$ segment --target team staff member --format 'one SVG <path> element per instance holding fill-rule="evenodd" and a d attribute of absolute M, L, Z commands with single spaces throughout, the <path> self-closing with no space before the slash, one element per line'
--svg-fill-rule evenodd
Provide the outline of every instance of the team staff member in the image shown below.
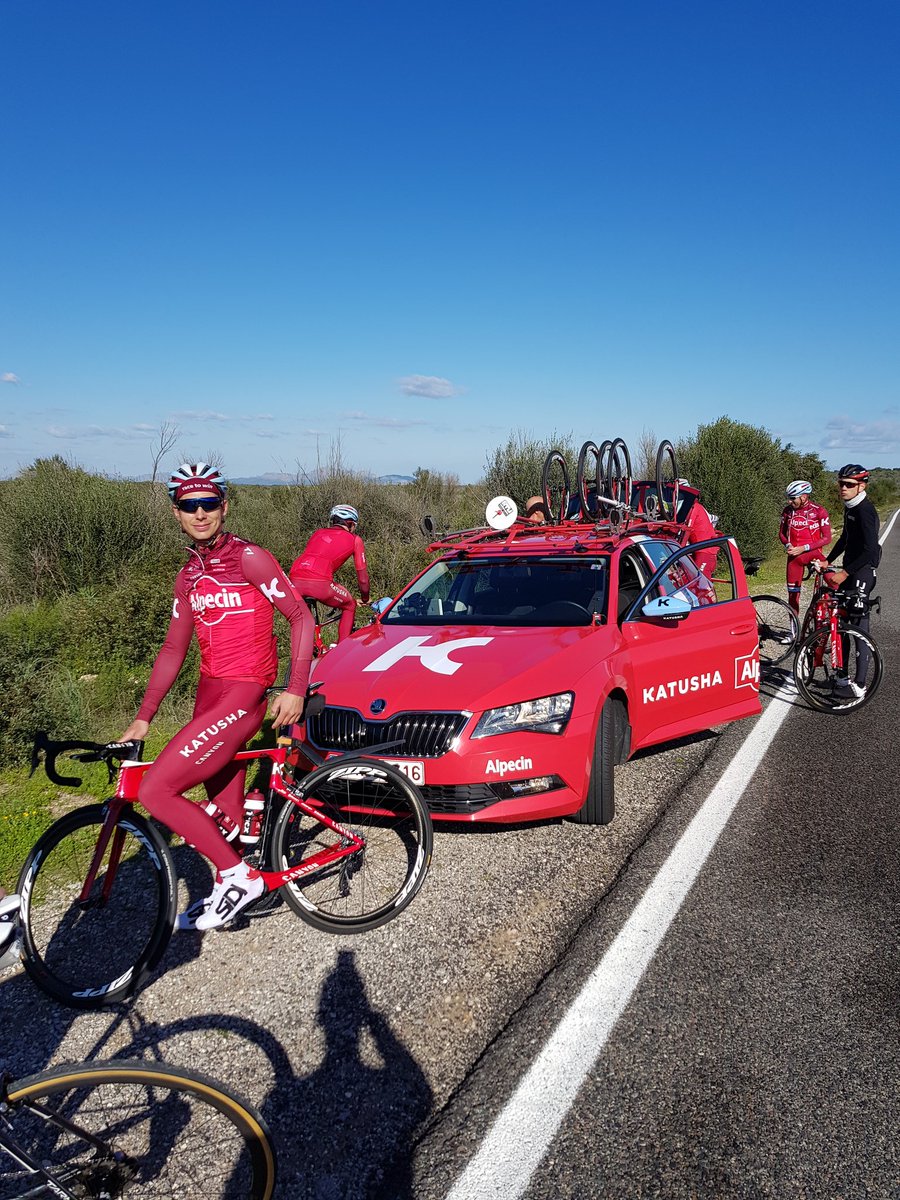
<path fill-rule="evenodd" d="M 870 474 L 860 464 L 846 464 L 838 473 L 838 483 L 844 504 L 844 525 L 841 535 L 827 557 L 829 564 L 843 554 L 842 569 L 833 572 L 832 578 L 834 582 L 850 591 L 858 590 L 865 600 L 872 595 L 881 554 L 879 535 L 880 524 L 877 510 L 865 493 Z M 867 646 L 859 646 L 854 680 L 840 678 L 837 682 L 838 690 L 851 690 L 858 699 L 864 695 L 870 656 Z M 866 605 L 855 611 L 851 608 L 848 613 L 849 621 L 864 633 L 869 632 L 869 611 Z"/>
<path fill-rule="evenodd" d="M 826 560 L 822 552 L 831 540 L 830 518 L 826 509 L 811 500 L 812 484 L 804 480 L 795 480 L 787 485 L 785 492 L 788 502 L 782 513 L 779 536 L 787 552 L 786 577 L 789 605 L 799 616 L 801 585 L 805 566 L 817 562 L 824 563 Z"/>
<path fill-rule="evenodd" d="M 334 574 L 352 555 L 356 571 L 362 602 L 369 603 L 370 587 L 363 540 L 355 533 L 360 519 L 355 507 L 338 503 L 330 510 L 330 526 L 318 529 L 310 537 L 304 549 L 290 568 L 290 578 L 300 596 L 307 596 L 341 610 L 338 628 L 338 642 L 351 633 L 356 609 L 356 601 L 347 589 L 334 581 Z"/>
<path fill-rule="evenodd" d="M 678 510 L 678 521 L 686 526 L 687 532 L 686 544 L 693 544 L 720 536 L 709 513 L 700 501 L 699 496 L 693 488 L 690 492 L 680 491 Z M 695 552 L 692 556 L 697 567 L 707 579 L 712 579 L 719 551 L 714 547 Z M 689 480 L 682 478 L 678 480 L 679 489 L 690 488 Z"/>
<path fill-rule="evenodd" d="M 308 608 L 299 600 L 279 564 L 269 552 L 224 530 L 228 487 L 217 468 L 201 463 L 181 465 L 168 484 L 174 515 L 189 540 L 188 559 L 175 580 L 172 618 L 137 715 L 120 740 L 144 739 L 161 702 L 178 675 L 195 631 L 200 645 L 201 667 L 193 718 L 152 763 L 140 783 L 139 799 L 143 806 L 214 863 L 218 872 L 211 896 L 193 905 L 178 921 L 181 928 L 209 929 L 224 924 L 264 891 L 264 883 L 226 840 L 214 818 L 182 793 L 203 782 L 209 799 L 235 824 L 242 820 L 245 770 L 231 760 L 261 728 L 267 707 L 266 689 L 274 683 L 278 664 L 273 622 L 273 604 L 290 623 L 291 671 L 288 687 L 271 702 L 271 720 L 276 727 L 296 722 L 302 714 L 312 655 L 312 621 Z"/>

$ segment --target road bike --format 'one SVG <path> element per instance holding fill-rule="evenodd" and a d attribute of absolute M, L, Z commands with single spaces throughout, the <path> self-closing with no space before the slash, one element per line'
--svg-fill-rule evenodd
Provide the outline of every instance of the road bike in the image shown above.
<path fill-rule="evenodd" d="M 150 764 L 141 760 L 142 744 L 54 741 L 38 733 L 31 761 L 35 771 L 43 752 L 46 775 L 61 787 L 79 787 L 81 779 L 59 775 L 55 761 L 61 753 L 74 753 L 76 761 L 105 762 L 115 792 L 107 801 L 70 811 L 54 823 L 35 844 L 22 869 L 17 888 L 22 898 L 23 959 L 26 970 L 40 987 L 65 1004 L 80 1008 L 102 1007 L 132 996 L 160 961 L 175 927 L 178 882 L 168 841 L 158 825 L 135 811 L 139 783 Z M 417 787 L 396 766 L 348 752 L 310 771 L 302 764 L 298 744 L 282 737 L 275 748 L 240 751 L 233 760 L 242 764 L 258 763 L 267 790 L 258 844 L 246 857 L 262 874 L 267 890 L 255 905 L 271 907 L 272 891 L 279 888 L 291 909 L 312 927 L 331 933 L 358 933 L 376 928 L 400 914 L 421 889 L 430 865 L 434 837 L 430 815 Z"/>
<path fill-rule="evenodd" d="M 853 624 L 853 617 L 859 618 L 872 610 L 880 612 L 880 597 L 869 597 L 859 590 L 840 587 L 829 583 L 823 570 L 818 576 L 794 658 L 794 679 L 799 692 L 810 705 L 821 712 L 838 713 L 861 708 L 875 696 L 883 675 L 883 655 L 873 638 Z"/>
<path fill-rule="evenodd" d="M 779 664 L 794 652 L 799 634 L 799 619 L 788 603 L 778 597 L 765 594 L 750 596 L 756 611 L 760 663 L 761 668 L 769 667 Z"/>
<path fill-rule="evenodd" d="M 65 1197 L 74 1200 L 112 1200 L 124 1196 L 202 1197 L 207 1200 L 270 1200 L 275 1189 L 276 1159 L 269 1130 L 262 1116 L 251 1105 L 222 1084 L 202 1074 L 138 1059 L 61 1066 L 18 1080 L 0 1075 L 0 1200 L 31 1200 L 38 1197 Z"/>

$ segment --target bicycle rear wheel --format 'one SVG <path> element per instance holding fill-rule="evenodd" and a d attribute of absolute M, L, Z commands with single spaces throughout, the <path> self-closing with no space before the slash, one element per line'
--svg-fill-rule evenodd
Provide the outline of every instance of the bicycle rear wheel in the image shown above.
<path fill-rule="evenodd" d="M 758 632 L 760 665 L 764 667 L 778 664 L 794 651 L 799 637 L 799 622 L 797 616 L 786 602 L 777 597 L 769 595 L 751 596 L 756 612 Z"/>
<path fill-rule="evenodd" d="M 820 711 L 831 713 L 840 713 L 861 708 L 873 698 L 880 684 L 883 673 L 883 662 L 881 651 L 869 636 L 854 628 L 841 625 L 839 629 L 840 646 L 835 648 L 830 626 L 817 629 L 798 647 L 794 662 L 794 679 L 799 692 L 810 705 Z M 864 676 L 861 695 L 857 695 L 846 680 L 856 682 Z M 832 661 L 835 656 L 838 660 L 837 666 Z"/>
<path fill-rule="evenodd" d="M 94 805 L 67 814 L 48 829 L 31 850 L 19 878 L 25 968 L 38 985 L 59 1001 L 77 1008 L 96 1008 L 119 1001 L 133 993 L 160 958 L 170 938 L 175 918 L 177 883 L 170 851 L 158 829 L 134 811 L 123 811 L 116 826 L 121 842 L 120 861 L 110 877 L 110 846 L 98 871 L 87 901 L 79 900 L 106 816 L 106 806 Z"/>
<path fill-rule="evenodd" d="M 660 517 L 665 520 L 673 520 L 677 511 L 678 491 L 678 471 L 674 447 L 670 441 L 662 440 L 657 449 L 655 467 L 655 477 Z M 667 499 L 667 492 L 671 493 L 671 500 Z"/>
<path fill-rule="evenodd" d="M 284 885 L 285 899 L 297 914 L 313 927 L 333 933 L 354 933 L 376 928 L 400 913 L 421 889 L 431 861 L 433 834 L 430 815 L 416 787 L 398 770 L 379 761 L 355 758 L 330 762 L 295 783 L 293 788 L 327 818 L 350 827 L 365 840 L 364 848 L 314 872 Z M 272 870 L 285 870 L 299 865 L 343 841 L 340 834 L 321 822 L 303 814 L 294 804 L 286 804 L 278 815 L 272 837 Z"/>
<path fill-rule="evenodd" d="M 275 1156 L 266 1122 L 252 1106 L 209 1077 L 158 1064 L 124 1061 L 66 1066 L 11 1083 L 1 1128 L 66 1192 L 37 1187 L 35 1177 L 6 1155 L 0 1164 L 0 1200 L 22 1196 L 62 1194 L 89 1197 L 202 1197 L 206 1200 L 270 1200 L 275 1186 Z"/>
<path fill-rule="evenodd" d="M 631 502 L 632 480 L 632 469 L 630 455 L 627 445 L 622 438 L 617 438 L 612 441 L 609 452 L 606 483 L 608 496 L 618 504 L 628 508 Z"/>
<path fill-rule="evenodd" d="M 551 520 L 556 523 L 561 523 L 567 516 L 571 494 L 568 467 L 565 457 L 560 450 L 552 450 L 547 456 L 543 465 L 541 487 L 543 499 Z"/>

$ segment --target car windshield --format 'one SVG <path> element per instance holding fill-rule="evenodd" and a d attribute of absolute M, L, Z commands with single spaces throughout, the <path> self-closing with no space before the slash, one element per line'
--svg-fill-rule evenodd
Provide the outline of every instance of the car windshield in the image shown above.
<path fill-rule="evenodd" d="M 401 595 L 382 619 L 385 624 L 426 624 L 437 625 L 466 624 L 492 626 L 586 626 L 605 614 L 609 560 L 607 556 L 577 557 L 505 557 L 501 559 L 458 559 L 437 561 Z"/>

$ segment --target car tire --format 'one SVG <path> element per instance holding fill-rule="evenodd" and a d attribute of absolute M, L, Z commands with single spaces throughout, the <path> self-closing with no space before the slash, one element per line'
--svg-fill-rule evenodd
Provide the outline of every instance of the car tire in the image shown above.
<path fill-rule="evenodd" d="M 573 822 L 594 825 L 606 825 L 613 820 L 615 813 L 614 768 L 628 757 L 630 732 L 625 704 L 618 697 L 609 697 L 604 704 L 598 724 L 587 796 L 583 807 L 569 817 Z"/>

